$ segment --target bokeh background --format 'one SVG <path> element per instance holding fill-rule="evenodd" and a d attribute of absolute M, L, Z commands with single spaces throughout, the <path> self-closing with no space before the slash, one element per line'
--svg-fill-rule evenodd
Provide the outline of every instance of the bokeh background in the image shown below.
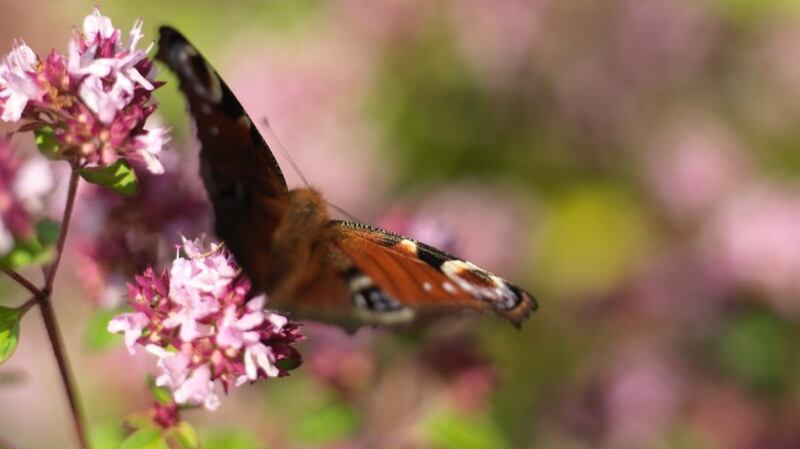
<path fill-rule="evenodd" d="M 147 39 L 155 39 L 157 25 L 170 24 L 182 30 L 218 68 L 272 144 L 292 186 L 302 186 L 301 178 L 278 148 L 278 140 L 310 184 L 321 188 L 333 204 L 362 219 L 432 242 L 525 286 L 540 299 L 540 309 L 519 332 L 495 317 L 448 319 L 425 331 L 399 335 L 368 329 L 351 336 L 324 326 L 307 325 L 303 365 L 290 376 L 235 390 L 216 413 L 199 410 L 185 416 L 200 429 L 204 448 L 433 448 L 437 449 L 580 448 L 780 449 L 800 447 L 800 184 L 800 2 L 793 0 L 421 0 L 167 1 L 101 2 L 101 9 L 126 33 L 136 16 L 145 18 Z M 84 185 L 55 300 L 97 449 L 116 448 L 123 435 L 122 419 L 151 403 L 142 379 L 154 367 L 146 355 L 131 356 L 103 331 L 127 276 L 151 261 L 168 259 L 178 235 L 208 231 L 208 208 L 195 173 L 196 144 L 173 79 L 166 73 L 158 119 L 174 127 L 173 154 L 165 179 L 143 179 L 143 196 L 127 203 Z M 21 345 L 11 361 L 0 367 L 0 439 L 16 448 L 74 447 L 66 404 L 36 311 L 23 321 Z M 53 47 L 65 52 L 69 35 L 95 1 L 1 1 L 0 47 L 9 51 L 13 37 L 22 37 L 41 55 Z M 3 279 L 0 304 L 18 304 L 26 298 L 20 288 Z M 53 214 L 60 212 L 55 192 Z"/>

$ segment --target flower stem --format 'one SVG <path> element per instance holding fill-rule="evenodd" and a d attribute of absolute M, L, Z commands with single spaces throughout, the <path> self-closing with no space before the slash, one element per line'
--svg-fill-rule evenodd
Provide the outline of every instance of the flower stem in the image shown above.
<path fill-rule="evenodd" d="M 28 310 L 38 303 L 38 300 L 36 296 L 34 296 L 17 308 L 18 310 L 22 311 L 23 314 L 26 314 Z"/>
<path fill-rule="evenodd" d="M 20 274 L 13 270 L 7 269 L 3 269 L 2 271 L 11 278 L 31 292 L 34 296 L 38 297 L 43 295 L 43 292 L 38 288 L 30 281 L 26 278 Z"/>
<path fill-rule="evenodd" d="M 46 271 L 45 280 L 45 293 L 51 293 L 54 278 L 63 254 L 63 250 L 67 235 L 70 221 L 75 201 L 79 179 L 79 172 L 73 168 L 71 173 L 66 203 L 56 247 L 56 255 L 54 261 Z"/>
<path fill-rule="evenodd" d="M 85 430 L 84 419 L 77 392 L 71 372 L 63 342 L 58 326 L 51 299 L 53 282 L 62 256 L 70 220 L 74 205 L 79 179 L 78 170 L 73 170 L 71 174 L 67 199 L 56 248 L 57 253 L 53 262 L 45 272 L 45 285 L 40 295 L 36 297 L 58 366 L 62 382 L 69 404 L 75 429 L 81 449 L 89 449 Z"/>

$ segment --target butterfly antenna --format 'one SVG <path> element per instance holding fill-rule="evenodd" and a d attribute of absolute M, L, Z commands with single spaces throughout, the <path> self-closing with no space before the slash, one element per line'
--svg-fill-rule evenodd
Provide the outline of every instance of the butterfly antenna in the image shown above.
<path fill-rule="evenodd" d="M 278 149 L 281 153 L 288 161 L 307 187 L 311 186 L 300 169 L 281 142 L 268 120 L 266 116 L 262 118 L 262 123 L 266 128 L 270 135 L 272 141 L 276 143 Z M 327 200 L 324 200 L 326 204 L 352 220 L 358 222 L 362 221 L 355 216 Z"/>
<path fill-rule="evenodd" d="M 271 137 L 271 140 L 277 144 L 277 148 L 281 153 L 288 161 L 294 170 L 300 177 L 306 187 L 310 187 L 309 183 L 304 175 L 281 142 L 279 138 L 266 117 L 262 118 L 263 126 L 265 126 Z"/>
<path fill-rule="evenodd" d="M 325 201 L 328 205 L 355 222 L 362 222 L 362 221 L 353 215 L 338 206 L 334 204 L 329 201 L 325 200 Z"/>

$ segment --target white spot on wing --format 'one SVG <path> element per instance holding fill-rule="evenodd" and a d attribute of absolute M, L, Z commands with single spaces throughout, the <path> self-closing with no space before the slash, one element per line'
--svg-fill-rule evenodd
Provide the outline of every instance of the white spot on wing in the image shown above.
<path fill-rule="evenodd" d="M 374 285 L 371 279 L 364 275 L 360 275 L 350 280 L 349 285 L 351 291 L 359 291 L 370 287 Z"/>
<path fill-rule="evenodd" d="M 414 310 L 405 307 L 401 309 L 387 312 L 375 312 L 365 308 L 356 308 L 356 315 L 362 320 L 378 324 L 389 325 L 400 324 L 409 322 L 414 319 L 415 314 Z"/>
<path fill-rule="evenodd" d="M 455 294 L 457 290 L 456 289 L 453 284 L 452 284 L 449 282 L 444 282 L 442 285 L 443 289 L 447 292 L 451 294 Z"/>
<path fill-rule="evenodd" d="M 432 286 L 430 283 L 430 282 L 425 281 L 423 284 L 423 288 L 426 292 L 430 292 L 432 290 Z"/>
<path fill-rule="evenodd" d="M 398 246 L 409 252 L 413 254 L 417 254 L 417 243 L 409 239 L 403 239 L 396 245 Z"/>
<path fill-rule="evenodd" d="M 489 301 L 497 308 L 501 310 L 507 310 L 512 308 L 518 303 L 520 299 L 508 286 L 505 280 L 478 267 L 470 262 L 461 260 L 450 260 L 442 264 L 441 271 L 449 278 L 460 288 L 474 297 Z M 466 271 L 490 281 L 492 285 L 488 286 L 471 282 L 460 275 Z"/>
<path fill-rule="evenodd" d="M 367 308 L 367 304 L 366 300 L 363 295 L 359 293 L 354 295 L 353 299 L 356 305 L 362 310 L 366 310 Z"/>

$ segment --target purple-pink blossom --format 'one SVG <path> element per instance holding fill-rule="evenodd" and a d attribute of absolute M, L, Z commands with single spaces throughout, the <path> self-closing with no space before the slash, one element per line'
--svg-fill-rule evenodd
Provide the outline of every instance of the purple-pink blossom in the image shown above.
<path fill-rule="evenodd" d="M 196 235 L 209 230 L 211 219 L 210 208 L 191 160 L 181 156 L 187 153 L 169 152 L 164 161 L 167 168 L 165 174 L 157 175 L 140 168 L 143 164 L 137 162 L 132 166 L 137 172 L 138 183 L 137 196 L 123 197 L 106 188 L 89 184 L 83 186 L 79 191 L 72 238 L 79 257 L 78 274 L 93 300 L 107 308 L 117 307 L 124 302 L 126 281 L 150 266 L 163 266 L 174 258 L 173 243 L 179 239 L 181 234 Z"/>
<path fill-rule="evenodd" d="M 179 253 L 169 269 L 158 275 L 150 268 L 135 278 L 135 283 L 128 285 L 130 306 L 136 311 L 119 315 L 107 325 L 110 332 L 123 333 L 129 352 L 140 346 L 159 358 L 157 365 L 160 371 L 155 384 L 171 389 L 176 404 L 202 405 L 212 410 L 220 404 L 215 385 L 218 380 L 224 390 L 263 378 L 284 376 L 288 372 L 279 365 L 280 360 L 299 359 L 299 353 L 290 345 L 300 338 L 299 325 L 278 314 L 265 310 L 266 298 L 262 295 L 250 298 L 250 282 L 242 276 L 230 253 L 221 244 L 207 243 L 204 239 L 184 240 Z"/>
<path fill-rule="evenodd" d="M 43 157 L 34 157 L 23 161 L 16 155 L 11 141 L 0 137 L 0 256 L 7 254 L 13 247 L 15 240 L 22 240 L 34 237 L 34 226 L 35 218 L 43 212 L 45 195 L 52 191 L 55 184 L 47 162 Z"/>
<path fill-rule="evenodd" d="M 142 21 L 136 21 L 126 44 L 122 39 L 122 31 L 114 28 L 109 18 L 101 15 L 96 7 L 91 14 L 85 18 L 81 32 L 75 32 L 70 42 L 68 56 L 63 55 L 54 50 L 43 60 L 22 41 L 15 42 L 12 50 L 0 65 L 0 119 L 7 122 L 27 121 L 26 129 L 33 129 L 52 134 L 59 146 L 50 157 L 66 159 L 78 166 L 102 166 L 110 164 L 120 157 L 145 161 L 148 169 L 154 173 L 163 173 L 163 168 L 157 157 L 169 139 L 163 128 L 144 129 L 147 119 L 156 108 L 151 98 L 153 90 L 163 84 L 155 81 L 156 68 L 147 55 L 152 45 L 145 51 L 135 48 L 142 37 Z"/>

